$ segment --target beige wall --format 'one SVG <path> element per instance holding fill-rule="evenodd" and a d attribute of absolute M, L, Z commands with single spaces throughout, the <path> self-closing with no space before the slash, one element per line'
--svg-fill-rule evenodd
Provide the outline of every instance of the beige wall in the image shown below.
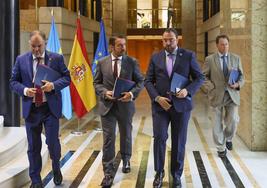
<path fill-rule="evenodd" d="M 55 21 L 60 40 L 61 45 L 66 64 L 68 63 L 70 56 L 74 38 L 76 30 L 76 23 L 77 13 L 68 10 L 64 8 L 58 7 L 53 7 Z M 30 9 L 20 10 L 20 32 L 30 32 L 37 29 L 43 30 L 48 37 L 50 29 L 51 21 L 51 7 L 40 7 L 37 11 L 37 18 L 35 9 Z M 93 32 L 99 32 L 99 22 L 92 20 L 87 17 L 81 16 L 81 23 L 83 31 L 84 39 L 86 43 L 86 47 L 90 62 L 92 61 L 94 56 L 93 51 Z M 102 18 L 105 25 L 106 35 L 108 39 L 112 34 L 112 0 L 103 0 L 102 4 L 103 10 L 103 14 Z M 27 46 L 21 46 L 21 51 L 26 51 L 24 50 L 29 49 L 27 44 L 25 41 L 28 41 L 28 38 L 23 35 L 22 38 L 22 44 L 26 44 Z"/>
<path fill-rule="evenodd" d="M 113 25 L 112 30 L 113 28 L 113 33 L 117 33 L 126 35 L 127 31 L 128 17 L 128 8 L 127 1 L 125 0 L 113 0 L 113 16 L 112 14 L 113 21 Z"/>
<path fill-rule="evenodd" d="M 196 50 L 196 9 L 195 4 L 196 4 L 194 0 L 182 0 L 181 3 L 182 3 L 181 8 L 182 6 L 182 16 L 181 23 L 183 40 L 182 47 L 194 51 Z"/>
<path fill-rule="evenodd" d="M 58 7 L 54 7 L 53 9 L 54 11 L 54 15 L 55 21 L 61 44 L 63 54 L 66 61 L 67 65 L 70 57 L 73 44 L 74 38 L 76 31 L 76 25 L 77 13 L 68 10 L 63 8 Z M 94 59 L 93 58 L 93 32 L 99 32 L 99 23 L 86 17 L 82 16 L 80 18 L 81 24 L 83 31 L 83 35 L 86 45 L 86 49 L 90 60 Z M 41 7 L 39 10 L 39 29 L 45 32 L 48 36 L 49 34 L 51 22 L 51 8 L 47 7 Z"/>
<path fill-rule="evenodd" d="M 209 19 L 207 21 L 203 22 L 203 0 L 197 0 L 196 3 L 196 50 L 197 58 L 201 65 L 203 64 L 205 59 L 204 46 L 204 40 L 205 32 L 208 32 L 208 53 L 209 55 L 215 52 L 216 50 L 215 39 L 218 34 L 220 34 L 220 17 L 221 17 L 220 13 L 218 13 Z"/>
<path fill-rule="evenodd" d="M 251 137 L 252 141 L 252 150 L 267 150 L 267 88 L 267 18 L 267 0 L 259 0 L 257 1 L 252 1 L 253 3 L 251 7 L 252 12 L 251 17 L 251 44 L 251 48 L 252 52 L 251 55 L 252 63 L 251 61 L 252 69 L 252 102 L 252 133 Z"/>

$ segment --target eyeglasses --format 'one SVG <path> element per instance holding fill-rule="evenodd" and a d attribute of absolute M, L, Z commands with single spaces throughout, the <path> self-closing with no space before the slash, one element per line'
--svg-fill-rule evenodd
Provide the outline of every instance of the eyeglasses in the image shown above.
<path fill-rule="evenodd" d="M 38 45 L 29 44 L 32 46 L 30 47 L 34 49 L 37 48 L 41 48 L 43 45 L 42 44 Z"/>

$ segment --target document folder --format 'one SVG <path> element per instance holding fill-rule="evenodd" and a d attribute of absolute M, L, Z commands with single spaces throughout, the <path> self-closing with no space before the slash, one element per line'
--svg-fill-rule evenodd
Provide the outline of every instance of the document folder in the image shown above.
<path fill-rule="evenodd" d="M 172 78 L 171 85 L 171 93 L 175 93 L 174 94 L 178 92 L 182 89 L 186 87 L 190 82 L 191 81 L 187 78 L 177 73 L 174 73 Z"/>
<path fill-rule="evenodd" d="M 190 84 L 190 80 L 187 78 L 177 73 L 174 73 L 172 78 L 171 85 L 170 94 L 172 95 L 176 95 L 176 93 L 180 91 L 180 90 L 185 88 L 186 86 Z M 187 96 L 186 99 L 191 100 L 191 97 Z"/>
<path fill-rule="evenodd" d="M 235 69 L 232 69 L 229 76 L 228 84 L 231 85 L 232 85 L 238 81 L 240 75 L 239 70 Z"/>
<path fill-rule="evenodd" d="M 120 98 L 122 93 L 124 92 L 128 92 L 129 91 L 135 86 L 135 82 L 133 81 L 121 78 L 118 77 L 115 82 L 115 84 L 113 90 L 113 97 L 116 98 Z"/>
<path fill-rule="evenodd" d="M 38 67 L 35 75 L 33 81 L 35 85 L 42 86 L 43 84 L 42 80 L 46 80 L 50 82 L 52 82 L 56 80 L 61 77 L 61 74 L 49 67 L 45 65 L 38 65 Z"/>

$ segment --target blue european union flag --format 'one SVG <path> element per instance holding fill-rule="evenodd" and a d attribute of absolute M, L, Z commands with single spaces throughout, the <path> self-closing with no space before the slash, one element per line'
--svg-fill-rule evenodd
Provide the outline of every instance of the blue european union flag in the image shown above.
<path fill-rule="evenodd" d="M 54 17 L 52 16 L 51 28 L 50 31 L 46 48 L 49 51 L 57 53 L 62 54 L 62 51 L 58 35 L 54 20 Z M 70 90 L 69 86 L 68 86 L 61 90 L 62 98 L 62 113 L 65 117 L 68 120 L 72 118 L 72 108 L 71 101 Z"/>
<path fill-rule="evenodd" d="M 104 24 L 102 19 L 101 21 L 100 24 L 100 34 L 97 48 L 95 54 L 92 66 L 92 71 L 93 75 L 95 75 L 96 69 L 97 64 L 99 59 L 105 56 L 109 55 L 107 42 L 106 37 Z"/>

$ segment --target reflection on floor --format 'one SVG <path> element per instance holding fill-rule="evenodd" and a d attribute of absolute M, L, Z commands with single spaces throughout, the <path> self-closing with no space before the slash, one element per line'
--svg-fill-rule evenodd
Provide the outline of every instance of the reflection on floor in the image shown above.
<path fill-rule="evenodd" d="M 189 126 L 186 157 L 184 172 L 182 179 L 183 187 L 267 187 L 267 180 L 266 176 L 267 166 L 267 152 L 253 152 L 249 151 L 239 138 L 235 137 L 233 150 L 227 153 L 227 158 L 223 160 L 217 157 L 216 149 L 212 140 L 212 135 L 211 124 L 209 114 L 209 108 L 204 101 L 205 97 L 199 92 L 195 98 L 195 108 L 192 114 Z M 89 115 L 80 120 L 80 129 L 88 131 L 83 136 L 75 136 L 70 132 L 77 128 L 77 118 L 67 122 L 62 122 L 61 129 L 62 158 L 61 162 L 64 179 L 62 187 L 86 187 L 94 188 L 99 186 L 103 177 L 102 166 L 101 162 L 102 154 L 101 148 L 102 144 L 102 133 L 93 129 L 99 126 L 99 118 Z M 114 178 L 113 187 L 132 188 L 152 187 L 154 175 L 153 164 L 153 149 L 152 124 L 149 98 L 144 90 L 136 102 L 136 113 L 133 123 L 133 155 L 131 159 L 132 172 L 124 175 L 121 171 L 122 166 L 119 151 L 116 156 L 116 174 Z M 51 161 L 49 161 L 42 170 L 43 181 L 47 188 L 54 187 L 51 171 Z M 170 140 L 168 140 L 168 151 L 166 155 L 165 175 L 163 187 L 170 187 L 172 181 L 169 172 L 168 164 L 170 161 Z M 118 149 L 119 132 L 117 136 L 116 148 Z"/>

